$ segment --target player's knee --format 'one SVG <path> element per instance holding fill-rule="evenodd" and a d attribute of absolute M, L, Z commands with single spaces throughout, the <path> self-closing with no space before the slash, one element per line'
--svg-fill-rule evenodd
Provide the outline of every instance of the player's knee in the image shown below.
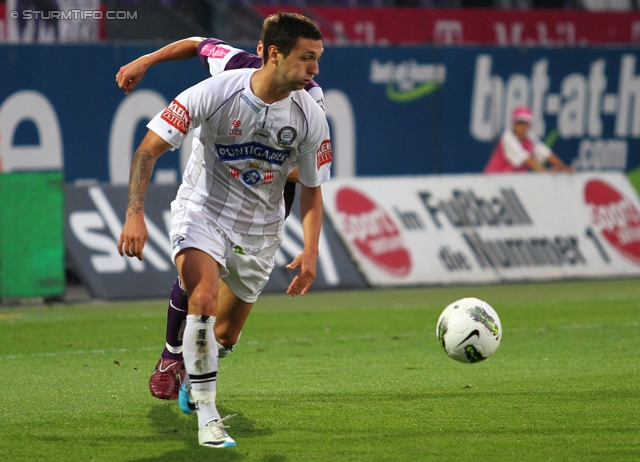
<path fill-rule="evenodd" d="M 215 307 L 215 299 L 209 291 L 199 290 L 196 289 L 191 295 L 188 300 L 189 314 L 203 314 L 210 313 Z"/>
<path fill-rule="evenodd" d="M 216 332 L 216 338 L 219 344 L 225 347 L 233 347 L 237 342 L 240 335 L 239 331 L 237 334 L 226 332 L 224 333 Z"/>

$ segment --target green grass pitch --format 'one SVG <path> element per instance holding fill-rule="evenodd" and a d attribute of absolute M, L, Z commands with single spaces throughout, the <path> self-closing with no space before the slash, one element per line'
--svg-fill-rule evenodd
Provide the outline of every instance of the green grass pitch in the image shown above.
<path fill-rule="evenodd" d="M 305 297 L 263 296 L 255 307 L 234 354 L 221 361 L 217 398 L 222 415 L 235 414 L 228 430 L 238 443 L 237 449 L 214 450 L 197 446 L 197 418 L 180 414 L 176 403 L 151 398 L 146 384 L 164 343 L 165 300 L 47 307 L 6 307 L 0 310 L 1 379 L 0 461 L 264 461 L 552 461 L 640 460 L 640 280 L 627 279 L 323 293 L 314 291 Z M 440 312 L 449 302 L 471 295 L 489 302 L 500 314 L 505 335 L 497 352 L 488 361 L 468 365 L 454 362 L 443 353 L 435 337 L 435 325 Z"/>

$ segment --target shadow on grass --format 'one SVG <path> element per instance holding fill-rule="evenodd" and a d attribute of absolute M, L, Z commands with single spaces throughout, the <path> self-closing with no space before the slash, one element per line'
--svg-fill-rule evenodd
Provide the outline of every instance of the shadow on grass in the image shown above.
<path fill-rule="evenodd" d="M 206 448 L 198 445 L 198 439 L 197 434 L 198 428 L 196 415 L 188 416 L 180 413 L 176 402 L 170 403 L 163 402 L 154 405 L 149 411 L 148 416 L 151 428 L 155 429 L 159 441 L 175 440 L 177 450 L 168 452 L 160 456 L 148 458 L 131 459 L 132 462 L 173 461 L 171 462 L 202 460 L 215 458 L 216 461 L 240 461 L 246 459 L 248 454 L 242 450 L 242 440 L 270 435 L 270 430 L 256 428 L 256 423 L 235 411 L 225 407 L 218 408 L 221 415 L 238 414 L 224 423 L 230 428 L 229 433 L 238 443 L 240 447 L 220 449 Z M 263 458 L 264 462 L 278 462 L 287 460 L 284 456 L 276 455 Z"/>

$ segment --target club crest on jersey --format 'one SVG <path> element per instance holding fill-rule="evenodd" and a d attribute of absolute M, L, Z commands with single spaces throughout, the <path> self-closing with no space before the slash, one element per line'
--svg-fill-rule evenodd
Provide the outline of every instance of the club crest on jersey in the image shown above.
<path fill-rule="evenodd" d="M 242 136 L 242 129 L 239 128 L 242 122 L 238 119 L 234 119 L 232 123 L 232 127 L 228 130 L 228 135 L 237 136 Z"/>
<path fill-rule="evenodd" d="M 324 165 L 332 162 L 332 150 L 330 140 L 327 139 L 322 142 L 316 153 L 317 159 L 317 168 L 320 169 Z"/>
<path fill-rule="evenodd" d="M 263 183 L 264 179 L 264 172 L 260 169 L 249 167 L 241 171 L 239 177 L 243 184 L 248 187 L 252 187 Z"/>
<path fill-rule="evenodd" d="M 279 145 L 286 146 L 291 146 L 295 140 L 297 136 L 297 132 L 294 128 L 289 126 L 285 126 L 277 132 L 277 141 Z"/>
<path fill-rule="evenodd" d="M 227 166 L 230 174 L 242 182 L 246 186 L 250 188 L 256 186 L 263 184 L 272 184 L 275 178 L 275 171 L 271 170 L 264 170 L 257 167 L 251 161 L 248 168 L 241 170 L 230 165 Z"/>
<path fill-rule="evenodd" d="M 216 149 L 219 159 L 223 162 L 228 162 L 240 160 L 248 160 L 265 161 L 273 165 L 283 165 L 290 155 L 290 151 L 288 150 L 274 148 L 256 141 L 249 142 L 231 145 L 225 145 L 216 143 Z"/>
<path fill-rule="evenodd" d="M 164 110 L 161 115 L 161 118 L 177 129 L 183 134 L 187 134 L 191 120 L 188 110 L 184 106 L 174 99 Z"/>

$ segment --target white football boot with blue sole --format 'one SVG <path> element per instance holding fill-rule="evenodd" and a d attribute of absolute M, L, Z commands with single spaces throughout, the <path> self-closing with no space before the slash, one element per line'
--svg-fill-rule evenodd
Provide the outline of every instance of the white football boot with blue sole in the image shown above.
<path fill-rule="evenodd" d="M 230 415 L 220 420 L 215 420 L 208 423 L 203 429 L 199 430 L 198 436 L 200 445 L 213 448 L 228 448 L 237 446 L 235 441 L 227 434 L 223 421 L 233 416 Z"/>

